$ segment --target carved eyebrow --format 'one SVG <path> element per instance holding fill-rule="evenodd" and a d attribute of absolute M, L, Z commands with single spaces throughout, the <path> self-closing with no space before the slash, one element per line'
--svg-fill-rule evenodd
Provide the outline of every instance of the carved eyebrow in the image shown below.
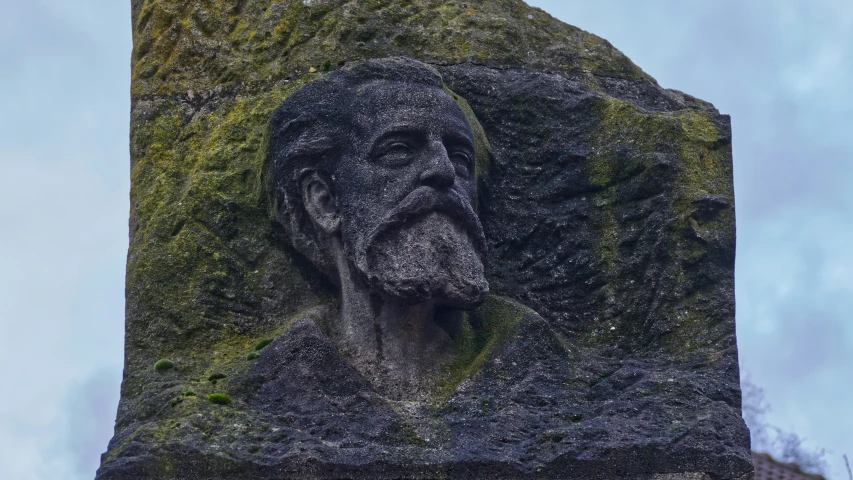
<path fill-rule="evenodd" d="M 443 132 L 442 137 L 445 141 L 449 140 L 455 142 L 470 145 L 473 149 L 474 145 L 474 137 L 466 120 L 459 118 L 454 118 L 447 129 Z"/>
<path fill-rule="evenodd" d="M 371 150 L 376 148 L 385 141 L 395 138 L 404 137 L 413 137 L 421 141 L 426 135 L 422 129 L 412 126 L 404 124 L 393 126 L 377 138 L 371 145 Z"/>
<path fill-rule="evenodd" d="M 463 146 L 469 148 L 473 150 L 475 146 L 473 139 L 468 135 L 459 131 L 448 131 L 443 136 L 443 142 L 457 146 Z"/>
<path fill-rule="evenodd" d="M 408 124 L 402 123 L 390 126 L 379 138 L 396 135 L 416 134 L 422 131 L 422 128 Z"/>

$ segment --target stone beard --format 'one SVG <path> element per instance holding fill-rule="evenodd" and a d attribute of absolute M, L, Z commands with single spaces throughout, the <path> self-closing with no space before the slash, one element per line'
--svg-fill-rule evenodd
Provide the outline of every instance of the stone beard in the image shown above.
<path fill-rule="evenodd" d="M 328 326 L 329 334 L 361 373 L 390 396 L 402 399 L 424 398 L 438 373 L 451 362 L 463 311 L 478 306 L 488 292 L 483 263 L 486 244 L 482 226 L 476 214 L 475 141 L 470 124 L 456 101 L 442 88 L 439 76 L 425 65 L 409 61 L 399 61 L 405 73 L 398 79 L 347 78 L 347 70 L 330 74 L 330 78 L 309 84 L 286 101 L 274 117 L 274 134 L 280 137 L 274 170 L 278 179 L 296 178 L 289 193 L 284 179 L 275 181 L 282 194 L 291 194 L 278 218 L 292 229 L 295 246 L 323 265 L 341 292 L 341 315 Z M 294 120 L 286 115 L 291 110 L 298 115 Z"/>
<path fill-rule="evenodd" d="M 418 303 L 430 300 L 443 304 L 461 307 L 475 306 L 482 297 L 487 288 L 483 274 L 483 266 L 480 255 L 482 239 L 469 233 L 446 212 L 428 211 L 406 219 L 405 223 L 394 224 L 372 236 L 362 250 L 350 246 L 356 267 L 371 287 L 384 294 L 405 302 Z M 434 194 L 417 191 L 413 195 L 426 196 Z"/>

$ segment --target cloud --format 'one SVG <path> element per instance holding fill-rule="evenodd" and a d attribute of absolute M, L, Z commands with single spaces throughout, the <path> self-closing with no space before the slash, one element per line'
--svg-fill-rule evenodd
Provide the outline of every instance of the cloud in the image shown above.
<path fill-rule="evenodd" d="M 80 408 L 68 402 L 68 392 L 76 388 L 74 381 L 102 368 L 121 369 L 123 334 L 123 262 L 126 245 L 126 206 L 123 199 L 106 200 L 102 196 L 105 189 L 99 177 L 73 165 L 43 166 L 32 156 L 0 149 L 0 155 L 13 159 L 0 177 L 0 261 L 4 273 L 0 278 L 0 360 L 4 389 L 0 405 L 0 455 L 9 456 L 0 461 L 0 478 L 30 479 L 69 478 L 67 456 L 47 453 L 63 430 L 65 418 L 80 416 Z M 102 421 L 111 422 L 115 414 L 115 408 L 101 410 Z M 114 382 L 113 395 L 118 394 L 118 385 Z"/>
<path fill-rule="evenodd" d="M 42 56 L 69 56 L 79 59 L 92 50 L 87 37 L 72 25 L 55 15 L 41 1 L 32 0 L 25 2 L 3 2 L 0 6 L 0 59 L 3 59 L 4 68 L 0 74 L 0 79 L 13 75 L 22 70 L 25 66 L 33 64 L 32 59 Z"/>
<path fill-rule="evenodd" d="M 849 312 L 853 311 L 853 249 L 853 228 L 847 215 L 830 208 L 801 207 L 793 209 L 762 225 L 740 245 L 737 281 L 738 315 L 738 332 L 742 365 L 765 390 L 773 410 L 767 415 L 768 422 L 807 438 L 810 448 L 823 447 L 832 452 L 835 470 L 840 474 L 840 454 L 853 452 L 849 400 L 853 391 L 848 380 L 853 376 L 853 326 L 849 321 Z"/>
<path fill-rule="evenodd" d="M 66 401 L 67 409 L 66 426 L 62 442 L 57 448 L 69 456 L 75 474 L 81 479 L 91 479 L 100 464 L 100 456 L 106 449 L 107 443 L 113 434 L 114 420 L 119 399 L 119 389 L 121 381 L 120 370 L 100 370 L 70 391 Z"/>
<path fill-rule="evenodd" d="M 93 478 L 92 459 L 106 448 L 105 425 L 112 425 L 116 406 L 86 410 L 87 406 L 107 404 L 119 394 L 116 376 L 121 371 L 123 336 L 123 282 L 126 251 L 129 178 L 128 168 L 129 2 L 97 1 L 63 2 L 40 0 L 33 2 L 0 2 L 0 101 L 4 113 L 0 118 L 0 322 L 0 370 L 4 392 L 0 400 L 0 478 L 18 479 Z M 88 398 L 82 392 L 97 392 Z"/>
<path fill-rule="evenodd" d="M 91 480 L 99 464 L 100 454 L 105 451 L 108 440 L 112 436 L 113 422 L 119 397 L 120 369 L 107 369 L 98 371 L 78 384 L 72 386 L 66 394 L 42 399 L 35 390 L 17 390 L 13 392 L 21 401 L 4 403 L 5 415 L 0 416 L 0 467 L 2 478 L 25 480 L 65 479 L 74 480 Z"/>

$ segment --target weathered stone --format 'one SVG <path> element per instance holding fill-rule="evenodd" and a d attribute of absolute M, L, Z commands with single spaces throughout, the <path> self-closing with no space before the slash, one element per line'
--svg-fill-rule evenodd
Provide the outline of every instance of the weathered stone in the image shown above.
<path fill-rule="evenodd" d="M 693 478 L 739 479 L 751 473 L 748 433 L 741 419 L 733 303 L 734 213 L 729 119 L 704 102 L 660 86 L 608 43 L 515 0 L 469 2 L 423 1 L 133 0 L 134 37 L 131 136 L 131 238 L 127 271 L 126 365 L 116 430 L 97 477 L 101 479 L 178 478 Z M 338 312 L 337 287 L 284 239 L 286 232 L 271 218 L 262 173 L 267 154 L 267 127 L 272 111 L 299 86 L 361 59 L 401 55 L 428 62 L 440 72 L 447 87 L 467 102 L 491 145 L 492 157 L 479 176 L 479 215 L 487 239 L 486 274 L 492 294 L 471 318 L 479 326 L 433 393 L 430 409 L 387 398 L 359 376 L 321 329 Z M 263 339 L 273 339 L 252 361 L 246 358 Z M 209 402 L 212 393 L 226 393 L 230 406 Z M 160 358 L 171 359 L 174 369 L 154 370 Z"/>

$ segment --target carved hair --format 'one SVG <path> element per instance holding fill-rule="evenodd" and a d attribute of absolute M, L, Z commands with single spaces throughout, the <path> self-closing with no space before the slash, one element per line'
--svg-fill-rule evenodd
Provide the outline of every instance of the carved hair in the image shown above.
<path fill-rule="evenodd" d="M 304 208 L 299 179 L 305 170 L 316 170 L 334 191 L 333 173 L 336 169 L 337 163 L 354 143 L 355 123 L 353 105 L 363 88 L 387 82 L 411 83 L 445 90 L 459 103 L 473 130 L 476 144 L 477 168 L 482 169 L 488 161 L 490 150 L 482 129 L 465 101 L 445 89 L 442 78 L 436 70 L 426 64 L 407 58 L 400 57 L 357 62 L 310 82 L 294 91 L 274 112 L 269 123 L 269 140 L 264 172 L 271 217 L 283 226 L 294 248 L 310 260 L 333 281 L 337 281 L 336 265 L 329 255 L 329 239 L 316 233 L 313 223 Z"/>

